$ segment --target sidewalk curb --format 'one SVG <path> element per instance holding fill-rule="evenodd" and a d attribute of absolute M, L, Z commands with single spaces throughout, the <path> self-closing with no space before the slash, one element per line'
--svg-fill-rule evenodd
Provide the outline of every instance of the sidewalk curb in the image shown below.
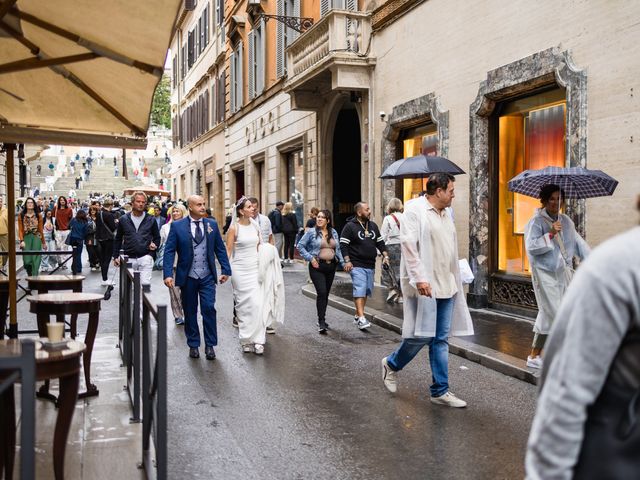
<path fill-rule="evenodd" d="M 451 353 L 481 365 L 487 368 L 532 384 L 537 385 L 539 376 L 538 372 L 526 367 L 526 361 L 486 347 L 465 341 L 463 337 L 450 337 L 449 344 Z M 402 320 L 392 315 L 367 307 L 365 311 L 366 317 L 370 322 L 401 335 L 401 326 Z M 353 303 L 330 293 L 328 304 L 351 315 L 355 315 L 355 308 Z M 316 293 L 313 285 L 305 285 L 301 287 L 302 295 L 315 299 Z"/>

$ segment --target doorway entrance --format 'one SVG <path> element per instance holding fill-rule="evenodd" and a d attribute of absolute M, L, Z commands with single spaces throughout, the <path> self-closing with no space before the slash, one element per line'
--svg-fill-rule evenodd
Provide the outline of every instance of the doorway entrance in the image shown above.
<path fill-rule="evenodd" d="M 361 200 L 361 145 L 360 128 L 358 114 L 353 104 L 347 103 L 339 113 L 336 122 L 334 132 L 332 154 L 332 170 L 333 174 L 332 185 L 333 215 L 334 227 L 339 234 L 348 219 L 354 214 L 354 205 Z"/>

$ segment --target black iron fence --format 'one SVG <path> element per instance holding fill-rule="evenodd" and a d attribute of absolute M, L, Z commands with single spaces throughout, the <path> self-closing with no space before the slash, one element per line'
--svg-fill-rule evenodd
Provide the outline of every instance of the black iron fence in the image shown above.
<path fill-rule="evenodd" d="M 120 283 L 119 340 L 117 345 L 120 350 L 124 366 L 127 370 L 127 389 L 133 413 L 131 422 L 142 422 L 143 433 L 142 446 L 142 461 L 139 468 L 144 469 L 146 478 L 167 479 L 167 305 L 154 305 L 149 285 L 141 286 L 140 272 L 132 270 L 132 264 L 126 256 L 120 255 Z"/>
<path fill-rule="evenodd" d="M 166 305 L 155 306 L 151 298 L 149 285 L 144 286 L 142 314 L 142 396 L 143 418 L 143 440 L 142 465 L 148 477 L 153 476 L 159 480 L 165 480 L 167 476 L 167 344 L 166 336 L 167 332 L 167 309 Z M 155 322 L 155 343 L 153 339 L 153 329 L 152 318 Z M 155 453 L 155 463 L 152 455 L 151 446 L 152 440 Z"/>

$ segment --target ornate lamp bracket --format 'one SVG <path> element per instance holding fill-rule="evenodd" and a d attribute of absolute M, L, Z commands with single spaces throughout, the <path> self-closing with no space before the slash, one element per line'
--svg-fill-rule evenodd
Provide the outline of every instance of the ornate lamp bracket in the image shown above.
<path fill-rule="evenodd" d="M 265 20 L 265 24 L 270 19 L 274 19 L 299 32 L 299 33 L 303 33 L 307 30 L 313 26 L 313 18 L 305 17 L 298 17 L 277 15 L 262 14 L 258 15 Z"/>

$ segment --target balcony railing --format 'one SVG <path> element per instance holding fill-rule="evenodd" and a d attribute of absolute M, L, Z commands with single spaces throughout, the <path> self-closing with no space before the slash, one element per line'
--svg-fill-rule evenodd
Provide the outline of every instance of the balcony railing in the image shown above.
<path fill-rule="evenodd" d="M 324 69 L 320 66 L 340 61 L 347 61 L 352 65 L 356 63 L 370 64 L 367 52 L 371 35 L 370 13 L 357 12 L 342 10 L 331 10 L 328 14 L 290 45 L 287 50 L 287 63 L 289 83 L 295 83 L 302 75 Z"/>

